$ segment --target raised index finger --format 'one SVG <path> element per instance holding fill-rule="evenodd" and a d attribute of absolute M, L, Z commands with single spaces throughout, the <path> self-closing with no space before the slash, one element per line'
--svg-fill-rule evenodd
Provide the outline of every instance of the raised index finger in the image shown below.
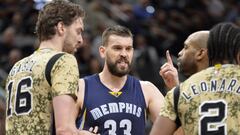
<path fill-rule="evenodd" d="M 166 52 L 167 63 L 168 63 L 173 66 L 173 63 L 168 49 Z"/>

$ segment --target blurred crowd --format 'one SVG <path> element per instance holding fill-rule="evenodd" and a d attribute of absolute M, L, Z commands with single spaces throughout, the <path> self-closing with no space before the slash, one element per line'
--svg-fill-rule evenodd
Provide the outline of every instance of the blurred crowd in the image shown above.
<path fill-rule="evenodd" d="M 78 50 L 76 57 L 79 63 L 79 69 L 81 77 L 99 72 L 102 68 L 103 62 L 100 58 L 98 52 L 98 47 L 101 43 L 101 35 L 104 29 L 111 25 L 119 24 L 130 28 L 134 35 L 134 46 L 135 50 L 134 59 L 134 64 L 132 73 L 141 79 L 151 81 L 160 89 L 163 94 L 165 93 L 164 83 L 158 73 L 161 66 L 165 61 L 165 51 L 169 49 L 176 65 L 178 52 L 182 49 L 184 40 L 186 39 L 188 35 L 198 30 L 207 30 L 215 24 L 224 21 L 233 22 L 240 26 L 240 4 L 239 0 L 71 0 L 74 2 L 81 4 L 86 11 L 84 41 L 85 47 Z M 3 95 L 4 81 L 6 78 L 9 71 L 15 62 L 32 53 L 38 46 L 38 42 L 35 33 L 35 24 L 39 10 L 44 3 L 50 0 L 1 0 L 0 5 L 0 87 L 0 95 Z"/>

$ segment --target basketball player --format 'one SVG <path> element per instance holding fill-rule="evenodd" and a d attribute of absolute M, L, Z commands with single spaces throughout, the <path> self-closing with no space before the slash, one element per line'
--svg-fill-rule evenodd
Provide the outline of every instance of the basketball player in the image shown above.
<path fill-rule="evenodd" d="M 178 71 L 182 73 L 187 77 L 189 77 L 193 74 L 207 68 L 208 66 L 207 45 L 207 43 L 209 35 L 209 31 L 197 31 L 192 34 L 185 40 L 184 44 L 184 48 L 179 52 L 178 57 Z M 174 66 L 168 50 L 166 53 L 167 61 L 161 68 L 159 72 L 163 79 L 168 89 L 171 89 L 179 84 L 179 79 L 177 70 Z M 176 135 L 182 135 L 184 134 L 182 128 L 180 128 L 173 134 Z"/>
<path fill-rule="evenodd" d="M 40 134 L 45 135 L 54 134 L 55 130 L 52 130 L 51 126 L 55 120 L 56 134 L 76 134 L 78 131 L 75 125 L 75 118 L 70 115 L 70 110 L 74 107 L 76 102 L 79 76 L 77 62 L 74 56 L 72 55 L 82 43 L 83 22 L 84 12 L 80 6 L 64 0 L 56 0 L 45 5 L 39 14 L 36 26 L 36 31 L 40 44 L 39 49 L 29 56 L 17 62 L 11 70 L 8 77 L 6 85 L 7 99 L 6 135 L 25 135 L 30 134 L 35 135 Z"/>
<path fill-rule="evenodd" d="M 240 28 L 230 23 L 220 23 L 212 28 L 209 35 L 208 46 L 209 68 L 201 71 L 193 75 L 188 79 L 168 93 L 165 99 L 165 105 L 161 110 L 160 115 L 155 122 L 150 135 L 168 135 L 173 134 L 177 126 L 182 125 L 185 134 L 202 135 L 219 134 L 217 135 L 232 134 L 238 134 L 240 131 L 239 123 L 240 119 L 239 103 L 240 97 L 239 95 L 240 91 L 240 65 L 236 65 L 240 63 Z"/>
<path fill-rule="evenodd" d="M 152 122 L 156 119 L 163 101 L 163 96 L 157 88 L 151 83 L 147 81 L 141 81 L 130 75 L 128 75 L 131 69 L 132 59 L 134 50 L 133 47 L 133 38 L 130 30 L 122 26 L 115 26 L 107 28 L 103 33 L 102 38 L 102 46 L 100 46 L 99 50 L 101 57 L 105 59 L 104 69 L 98 74 L 86 77 L 80 80 L 78 98 L 78 110 L 81 110 L 79 120 L 77 123 L 80 129 L 90 129 L 88 128 L 98 126 L 100 130 L 98 130 L 101 135 L 145 135 L 145 121 L 148 112 Z"/>
<path fill-rule="evenodd" d="M 207 43 L 209 35 L 209 31 L 198 31 L 193 33 L 185 40 L 184 44 L 184 48 L 179 52 L 178 57 L 178 71 L 182 73 L 187 77 L 189 77 L 193 74 L 207 68 L 208 66 L 207 46 Z M 164 81 L 166 86 L 170 89 L 174 87 L 179 84 L 179 81 L 177 69 L 174 67 L 169 51 L 166 52 L 167 62 L 161 67 L 160 72 L 159 72 Z"/>

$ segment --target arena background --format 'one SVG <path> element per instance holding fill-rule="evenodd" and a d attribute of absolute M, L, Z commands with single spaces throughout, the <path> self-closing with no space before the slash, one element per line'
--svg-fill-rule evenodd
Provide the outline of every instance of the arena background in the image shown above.
<path fill-rule="evenodd" d="M 240 26 L 240 0 L 72 0 L 72 2 L 79 3 L 87 12 L 85 20 L 84 42 L 87 46 L 77 51 L 76 56 L 79 63 L 81 77 L 100 72 L 103 63 L 98 54 L 98 47 L 101 42 L 101 34 L 105 28 L 112 25 L 119 24 L 130 28 L 134 35 L 134 46 L 135 50 L 134 61 L 134 66 L 131 74 L 136 76 L 143 80 L 147 80 L 153 82 L 161 91 L 165 95 L 166 91 L 163 81 L 159 75 L 159 69 L 165 61 L 165 51 L 170 49 L 175 66 L 178 52 L 183 48 L 183 43 L 189 34 L 199 30 L 208 30 L 214 25 L 219 22 L 232 22 Z M 37 19 L 38 11 L 44 4 L 51 0 L 0 0 L 0 97 L 0 120 L 4 122 L 4 112 L 1 108 L 4 108 L 5 96 L 4 83 L 9 71 L 15 62 L 32 53 L 38 46 L 38 42 L 35 33 L 35 23 Z M 4 127 L 0 121 L 0 134 L 3 127 Z M 180 75 L 180 79 L 184 81 L 184 76 Z"/>

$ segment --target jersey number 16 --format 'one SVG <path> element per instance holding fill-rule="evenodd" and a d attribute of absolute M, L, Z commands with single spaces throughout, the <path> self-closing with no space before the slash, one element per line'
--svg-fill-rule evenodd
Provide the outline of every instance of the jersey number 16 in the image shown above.
<path fill-rule="evenodd" d="M 31 77 L 26 77 L 17 82 L 16 87 L 15 94 L 11 93 L 13 92 L 13 87 L 15 82 L 14 81 L 10 81 L 6 86 L 8 94 L 8 101 L 7 112 L 7 116 L 11 116 L 13 112 L 12 108 L 12 104 L 14 104 L 14 111 L 16 115 L 22 115 L 30 113 L 32 109 L 32 95 L 30 91 L 32 88 L 32 82 L 33 82 Z M 13 95 L 15 95 L 15 101 L 12 101 Z"/>

